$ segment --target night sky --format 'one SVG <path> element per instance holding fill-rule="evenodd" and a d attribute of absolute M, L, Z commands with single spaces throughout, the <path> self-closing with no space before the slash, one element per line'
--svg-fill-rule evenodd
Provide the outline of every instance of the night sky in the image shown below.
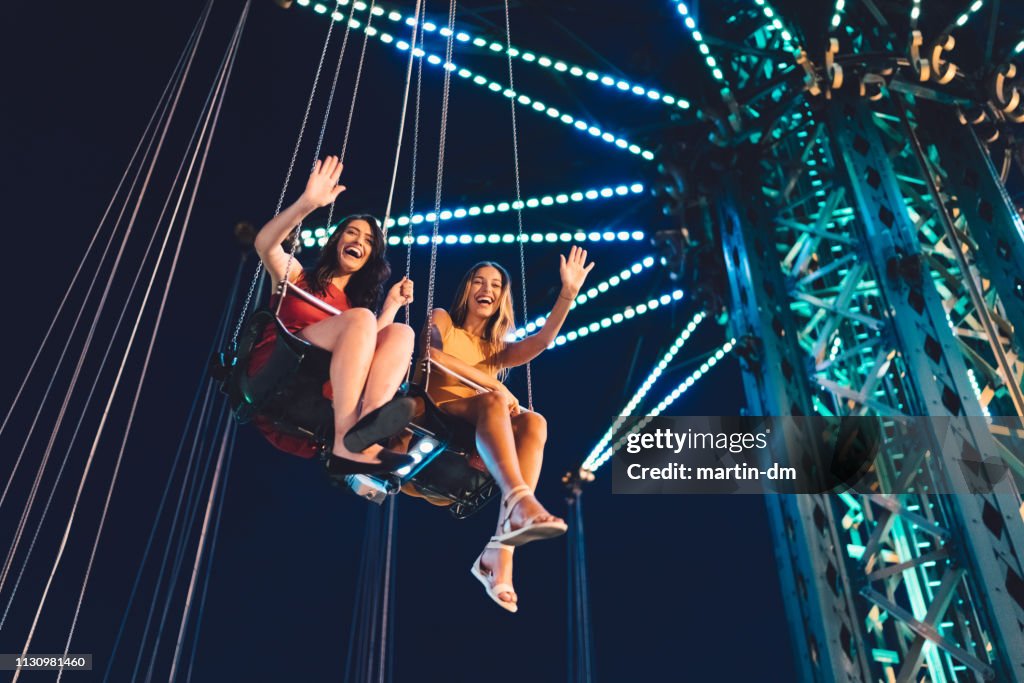
<path fill-rule="evenodd" d="M 21 3 L 5 8 L 4 200 L 9 250 L 7 341 L 0 400 L 6 412 L 204 3 L 185 0 L 159 3 Z M 298 5 L 285 12 L 269 0 L 254 1 L 175 276 L 70 651 L 94 654 L 94 672 L 65 674 L 68 681 L 102 680 L 113 642 L 239 260 L 231 226 L 244 219 L 259 226 L 271 216 L 287 170 L 328 20 Z M 757 497 L 612 496 L 608 470 L 583 492 L 596 678 L 605 681 L 645 680 L 790 681 L 795 676 L 763 500 Z M 273 451 L 251 427 L 239 429 L 191 680 L 334 681 L 343 677 L 366 504 L 329 486 L 319 465 Z M 495 507 L 461 522 L 417 499 L 399 499 L 393 680 L 556 681 L 566 677 L 566 543 L 563 539 L 530 545 L 516 554 L 515 579 L 521 610 L 512 616 L 493 605 L 467 570 L 493 529 Z M 582 460 L 697 308 L 687 299 L 544 354 L 532 365 L 536 407 L 548 418 L 550 436 L 538 496 L 555 514 L 567 514 L 559 477 Z M 668 0 L 633 6 L 605 1 L 515 4 L 512 13 L 512 43 L 683 96 L 698 97 L 705 80 Z M 129 247 L 96 335 L 99 353 L 85 364 L 83 386 L 69 404 L 69 421 L 84 417 L 81 436 L 71 445 L 69 424 L 58 435 L 43 483 L 48 492 L 57 461 L 68 453 L 68 465 L 0 636 L 0 652 L 20 652 L 58 546 L 110 384 L 92 379 L 118 312 L 137 310 L 139 297 L 124 303 L 133 276 L 150 277 L 138 246 Z M 453 78 L 442 206 L 454 207 L 513 199 L 511 124 L 507 99 Z M 357 99 L 338 215 L 366 211 L 382 215 L 394 150 L 406 54 L 371 39 Z M 654 180 L 653 165 L 535 112 L 517 109 L 524 197 Z M 33 641 L 33 653 L 62 651 L 152 326 L 146 323 L 100 442 L 66 553 Z M 652 150 L 694 122 L 692 115 L 515 61 L 517 88 Z M 132 240 L 147 239 L 243 3 L 217 1 Z M 526 232 L 668 228 L 656 202 L 647 194 L 523 212 Z M 5 482 L 50 376 L 58 389 L 69 382 L 69 365 L 54 367 L 73 314 L 83 308 L 87 324 L 97 304 L 76 287 L 46 352 L 0 441 Z M 728 358 L 673 407 L 676 414 L 735 415 L 744 405 L 737 363 Z M 442 71 L 425 64 L 416 206 L 432 206 Z M 653 268 L 569 315 L 566 331 L 676 288 L 666 273 Z M 0 516 L 0 537 L 12 538 L 64 391 L 50 397 Z M 496 259 L 518 274 L 518 250 L 512 246 L 454 246 L 439 249 L 436 305 L 447 307 L 460 274 L 478 259 Z M 531 317 L 548 312 L 558 289 L 558 245 L 527 246 L 527 290 Z M 725 339 L 726 329 L 707 321 L 655 387 L 645 408 L 661 399 Z M 594 285 L 654 252 L 648 241 L 593 244 Z M 340 148 L 362 34 L 353 32 L 325 141 L 327 153 Z M 460 2 L 458 27 L 496 39 L 504 35 L 500 4 Z M 132 613 L 109 680 L 130 681 L 144 616 Z M 317 98 L 286 202 L 297 198 L 310 163 L 324 107 Z M 499 81 L 508 77 L 503 56 L 460 45 L 454 60 Z M 442 233 L 514 232 L 514 214 L 442 223 Z M 418 330 L 426 311 L 429 250 L 419 246 L 412 254 L 417 294 L 412 323 Z M 153 677 L 166 677 L 178 623 L 170 619 Z M 395 214 L 409 210 L 408 158 L 399 179 Z M 156 307 L 167 281 L 162 269 L 147 308 Z M 395 276 L 404 271 L 405 250 L 390 251 Z M 524 372 L 516 371 L 509 387 L 525 396 Z M 440 24 L 448 7 L 437 3 L 426 14 Z M 72 338 L 73 365 L 84 335 Z M 83 266 L 88 277 L 98 270 L 94 258 Z M 84 395 L 95 384 L 97 394 L 87 408 Z M 436 34 L 427 50 L 443 50 Z M 53 680 L 52 673 L 21 680 Z M 410 0 L 393 3 L 410 13 Z M 113 369 L 124 347 L 116 343 Z"/>

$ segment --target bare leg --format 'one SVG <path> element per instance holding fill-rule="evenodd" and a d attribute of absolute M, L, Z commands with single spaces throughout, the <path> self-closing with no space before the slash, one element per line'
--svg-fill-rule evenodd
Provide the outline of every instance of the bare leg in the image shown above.
<path fill-rule="evenodd" d="M 364 453 L 353 453 L 344 448 L 343 437 L 357 420 L 357 408 L 364 389 L 376 346 L 377 340 L 376 318 L 369 309 L 356 308 L 304 328 L 300 334 L 314 345 L 331 351 L 330 379 L 332 387 L 335 424 L 334 455 L 361 462 L 375 462 L 379 447 L 368 448 Z"/>
<path fill-rule="evenodd" d="M 541 468 L 543 449 L 547 433 L 546 422 L 542 416 L 537 413 L 522 413 L 511 418 L 519 469 L 525 482 L 535 491 Z M 481 557 L 480 563 L 485 572 L 489 572 L 492 578 L 491 585 L 499 583 L 512 583 L 513 553 L 499 549 L 486 549 Z M 505 602 L 517 602 L 517 595 L 512 592 L 503 592 L 498 594 L 499 599 Z M 500 514 L 496 534 L 502 533 Z"/>
<path fill-rule="evenodd" d="M 383 405 L 395 395 L 402 383 L 414 348 L 415 334 L 408 325 L 394 323 L 377 332 L 376 347 L 366 380 L 362 404 L 359 414 L 360 417 Z"/>
<path fill-rule="evenodd" d="M 475 425 L 477 448 L 488 469 L 505 495 L 512 488 L 525 484 L 516 453 L 515 439 L 508 404 L 504 396 L 497 392 L 488 392 L 472 397 L 446 402 L 442 409 Z M 532 507 L 531 513 L 513 522 L 514 529 L 517 522 L 521 524 L 534 515 L 544 514 L 543 508 L 529 497 L 516 508 Z M 536 505 L 530 506 L 527 501 Z"/>
<path fill-rule="evenodd" d="M 511 418 L 517 456 L 521 472 L 525 481 L 534 491 L 539 479 L 543 457 L 543 451 L 547 436 L 547 422 L 539 413 L 529 412 L 524 412 Z"/>

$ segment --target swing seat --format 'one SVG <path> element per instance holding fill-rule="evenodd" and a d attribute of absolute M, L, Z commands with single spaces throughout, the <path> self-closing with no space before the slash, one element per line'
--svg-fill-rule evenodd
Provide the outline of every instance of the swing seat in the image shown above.
<path fill-rule="evenodd" d="M 322 391 L 328 379 L 332 354 L 289 332 L 271 310 L 259 310 L 245 324 L 238 345 L 237 358 L 224 374 L 222 388 L 227 395 L 235 418 L 239 423 L 249 422 L 257 415 L 271 423 L 277 432 L 309 440 L 323 459 L 331 452 L 334 435 L 333 406 Z M 416 417 L 402 432 L 389 439 L 386 445 L 418 457 L 415 464 L 392 475 L 350 475 L 344 478 L 346 486 L 361 497 L 379 503 L 402 488 L 435 504 L 447 506 L 456 519 L 467 518 L 496 495 L 498 488 L 475 450 L 475 434 L 472 425 L 440 411 L 421 386 L 413 384 L 404 387 L 404 393 L 417 401 Z M 248 367 L 252 351 L 269 325 L 274 326 L 276 337 L 272 351 L 265 364 L 250 377 Z"/>
<path fill-rule="evenodd" d="M 329 375 L 331 353 L 318 347 L 288 331 L 271 310 L 259 310 L 249 318 L 240 337 L 237 360 L 223 387 L 238 423 L 248 423 L 256 414 L 267 420 L 281 433 L 310 440 L 319 453 L 327 452 L 333 444 L 333 408 L 330 400 L 323 395 L 323 386 Z M 250 376 L 247 369 L 254 346 L 271 324 L 275 328 L 276 338 L 271 352 L 264 366 Z"/>
<path fill-rule="evenodd" d="M 398 471 L 403 477 L 403 490 L 412 495 L 422 497 L 433 504 L 448 507 L 451 514 L 458 519 L 469 517 L 495 497 L 499 489 L 476 450 L 475 443 L 475 428 L 471 424 L 441 411 L 420 384 L 408 384 L 404 393 L 416 401 L 417 409 L 415 416 L 404 432 L 388 442 L 389 447 L 423 458 L 411 467 L 408 472 Z"/>

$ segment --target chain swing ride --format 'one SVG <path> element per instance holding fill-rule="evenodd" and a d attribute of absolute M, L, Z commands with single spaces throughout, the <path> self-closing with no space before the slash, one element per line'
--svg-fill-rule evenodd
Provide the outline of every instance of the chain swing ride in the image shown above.
<path fill-rule="evenodd" d="M 523 210 L 625 197 L 645 192 L 644 183 L 524 198 L 520 189 L 517 106 L 642 161 L 658 161 L 653 191 L 680 226 L 654 235 L 657 252 L 577 296 L 576 308 L 657 266 L 668 269 L 699 310 L 662 341 L 663 354 L 585 459 L 564 477 L 570 506 L 568 679 L 592 681 L 594 670 L 580 491 L 622 445 L 627 417 L 663 415 L 724 358 L 735 355 L 742 369 L 748 412 L 763 415 L 877 415 L 894 456 L 878 465 L 876 493 L 769 498 L 767 502 L 799 676 L 806 681 L 1023 680 L 1024 609 L 1019 448 L 1010 434 L 977 430 L 956 434 L 956 450 L 1006 470 L 989 491 L 961 501 L 927 493 L 963 473 L 933 454 L 949 445 L 933 432 L 914 445 L 892 425 L 903 416 L 1021 415 L 1024 231 L 1007 186 L 1024 161 L 1018 126 L 1024 119 L 1017 60 L 1023 51 L 1020 8 L 1004 1 L 909 0 L 904 3 L 837 0 L 822 31 L 766 0 L 729 0 L 713 7 L 666 1 L 706 66 L 710 96 L 695 101 L 511 45 L 507 11 L 503 42 L 456 28 L 454 1 L 443 26 L 427 20 L 423 0 L 410 13 L 375 2 L 293 3 L 326 17 L 326 35 L 275 215 L 283 205 L 331 44 L 342 35 L 314 157 L 318 159 L 352 31 L 362 34 L 340 156 L 347 151 L 368 43 L 376 42 L 408 52 L 400 122 L 383 225 L 390 246 L 406 245 L 406 276 L 415 246 L 431 247 L 427 310 L 432 312 L 438 245 L 518 245 L 524 308 L 520 339 L 544 325 L 526 316 L 526 243 L 646 240 L 636 231 L 524 233 Z M 20 506 L 0 576 L 0 634 L 27 615 L 20 652 L 33 651 L 61 569 L 79 556 L 86 558 L 63 648 L 73 653 L 76 626 L 203 171 L 249 10 L 245 3 L 134 274 L 125 274 L 144 199 L 155 196 L 153 169 L 162 153 L 212 10 L 207 2 L 0 428 L 9 437 L 16 406 L 34 411 L 0 498 L 0 508 Z M 330 355 L 286 331 L 272 310 L 249 313 L 265 292 L 259 268 L 245 291 L 243 258 L 212 340 L 229 400 L 203 377 L 196 391 L 105 672 L 105 679 L 192 676 L 238 422 L 258 414 L 330 451 L 331 402 L 321 394 Z M 415 463 L 393 476 L 349 475 L 339 483 L 382 506 L 368 506 L 344 680 L 383 680 L 394 667 L 396 495 L 411 489 L 465 518 L 495 496 L 496 485 L 474 452 L 470 431 L 432 406 L 423 384 L 412 380 L 404 395 L 415 400 L 417 417 L 402 430 Z M 444 210 L 441 198 L 449 83 L 453 79 L 510 101 L 516 196 L 507 202 Z M 689 143 L 700 163 L 680 162 L 671 142 L 651 150 L 515 89 L 513 59 L 701 121 Z M 444 69 L 440 140 L 433 207 L 417 213 L 415 188 L 423 65 Z M 676 289 L 559 336 L 560 347 L 682 300 Z M 415 81 L 409 214 L 392 217 L 409 99 Z M 453 62 L 455 44 L 504 55 L 508 80 L 500 83 Z M 518 228 L 507 234 L 441 234 L 439 224 L 514 211 Z M 252 377 L 238 370 L 266 325 L 277 327 L 276 358 Z M 681 355 L 708 316 L 728 325 L 724 343 L 704 354 Z M 325 227 L 295 228 L 290 251 L 325 243 L 332 227 L 333 203 Z M 656 404 L 645 403 L 659 380 L 695 360 L 698 366 Z M 64 494 L 72 502 L 52 544 L 42 532 Z M 93 435 L 78 482 L 62 483 L 76 469 L 75 444 L 84 433 Z M 101 437 L 115 430 L 121 441 L 112 464 L 97 458 Z M 94 536 L 75 513 L 94 502 L 100 514 Z M 125 427 L 111 430 L 117 397 L 131 405 Z M 147 306 L 161 268 L 167 282 L 159 306 Z M 160 569 L 146 608 L 144 570 L 155 563 Z M 444 55 L 425 49 L 427 32 L 445 37 Z M 23 604 L 34 574 L 41 577 L 36 603 Z M 42 355 L 70 327 L 55 362 Z M 107 476 L 97 503 L 85 485 Z M 118 317 L 105 350 L 101 322 Z M 52 551 L 53 561 L 38 572 L 30 561 Z M 416 380 L 447 370 L 427 361 Z M 280 297 L 304 296 L 284 278 Z M 46 440 L 36 464 L 31 439 Z M 408 38 L 390 32 L 391 25 L 411 28 Z M 29 381 L 51 367 L 48 383 Z"/>

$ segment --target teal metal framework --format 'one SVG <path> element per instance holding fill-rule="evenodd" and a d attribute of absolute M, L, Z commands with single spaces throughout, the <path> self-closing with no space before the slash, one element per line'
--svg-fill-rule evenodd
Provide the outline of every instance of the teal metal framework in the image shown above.
<path fill-rule="evenodd" d="M 987 65 L 957 79 L 945 38 L 940 36 L 915 64 L 895 46 L 893 23 L 840 32 L 853 54 L 842 56 L 839 43 L 829 43 L 818 65 L 803 50 L 793 61 L 777 30 L 756 23 L 744 3 L 735 3 L 727 74 L 734 86 L 710 139 L 732 163 L 728 181 L 710 191 L 730 287 L 732 334 L 737 338 L 750 414 L 767 415 L 877 415 L 887 442 L 870 475 L 869 493 L 773 496 L 767 499 L 797 666 L 804 681 L 1024 681 L 1024 530 L 1021 491 L 1024 475 L 1020 434 L 985 419 L 939 423 L 922 433 L 907 431 L 905 417 L 922 416 L 953 418 L 1024 415 L 1024 317 L 1024 225 L 1004 185 L 1014 151 L 1011 144 L 1016 103 L 992 87 L 1000 70 Z M 875 6 L 872 17 L 850 11 L 845 20 L 877 23 L 885 14 Z M 786 433 L 793 452 L 812 435 Z M 936 494 L 948 490 L 978 490 L 975 494 Z"/>

